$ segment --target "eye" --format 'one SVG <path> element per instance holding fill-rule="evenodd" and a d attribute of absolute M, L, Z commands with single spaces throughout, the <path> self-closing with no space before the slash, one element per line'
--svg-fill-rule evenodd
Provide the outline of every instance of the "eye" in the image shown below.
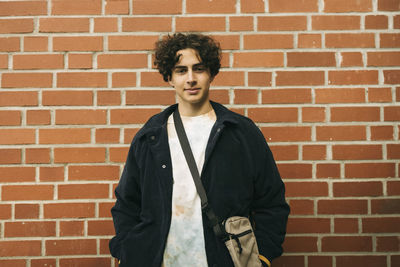
<path fill-rule="evenodd" d="M 186 68 L 175 68 L 174 71 L 174 73 L 181 74 L 185 73 L 187 70 Z"/>
<path fill-rule="evenodd" d="M 194 71 L 198 72 L 202 72 L 206 71 L 206 67 L 203 65 L 198 65 L 200 66 L 195 66 L 194 69 Z"/>

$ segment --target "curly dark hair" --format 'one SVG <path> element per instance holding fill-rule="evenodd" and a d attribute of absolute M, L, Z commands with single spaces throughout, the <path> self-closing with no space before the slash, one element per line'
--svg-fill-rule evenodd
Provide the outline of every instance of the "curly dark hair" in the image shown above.
<path fill-rule="evenodd" d="M 166 36 L 160 41 L 156 42 L 155 53 L 155 59 L 154 63 L 156 67 L 162 75 L 165 82 L 170 80 L 172 71 L 180 57 L 175 54 L 181 49 L 191 48 L 197 51 L 203 64 L 210 70 L 211 77 L 215 77 L 218 73 L 221 65 L 220 63 L 221 59 L 221 49 L 219 43 L 212 39 L 211 37 L 200 34 L 189 33 L 191 34 L 174 33 L 176 34 Z"/>

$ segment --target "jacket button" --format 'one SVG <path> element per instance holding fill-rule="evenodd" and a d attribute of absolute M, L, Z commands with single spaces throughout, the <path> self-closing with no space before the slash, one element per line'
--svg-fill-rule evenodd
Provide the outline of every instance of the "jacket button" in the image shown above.
<path fill-rule="evenodd" d="M 166 165 L 162 165 L 162 168 L 165 169 L 166 167 Z"/>
<path fill-rule="evenodd" d="M 149 138 L 154 141 L 155 140 L 155 136 L 154 135 Z"/>
<path fill-rule="evenodd" d="M 220 132 L 221 130 L 221 128 L 219 128 L 218 127 L 217 132 Z"/>

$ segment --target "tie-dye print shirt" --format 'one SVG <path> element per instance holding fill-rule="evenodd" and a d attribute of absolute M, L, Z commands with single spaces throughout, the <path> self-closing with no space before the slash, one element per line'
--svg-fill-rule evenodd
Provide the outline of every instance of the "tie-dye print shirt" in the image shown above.
<path fill-rule="evenodd" d="M 163 266 L 168 267 L 188 266 L 199 267 L 207 267 L 207 262 L 203 230 L 202 219 L 201 202 L 199 197 L 191 174 L 178 139 L 175 128 L 172 115 L 168 118 L 168 138 L 172 162 L 174 183 L 173 187 L 172 208 L 172 217 L 170 229 L 164 254 L 164 259 Z M 182 116 L 182 120 L 199 172 L 201 172 L 204 163 L 205 151 L 211 129 L 216 120 L 214 109 L 206 114 L 193 117 L 186 117 Z"/>

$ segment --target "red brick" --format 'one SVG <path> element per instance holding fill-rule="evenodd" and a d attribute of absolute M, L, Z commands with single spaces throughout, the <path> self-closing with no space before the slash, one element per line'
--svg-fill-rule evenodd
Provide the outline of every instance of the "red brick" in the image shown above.
<path fill-rule="evenodd" d="M 111 202 L 109 203 L 99 203 L 99 218 L 109 218 L 111 217 L 111 213 L 110 211 L 114 204 L 115 203 Z"/>
<path fill-rule="evenodd" d="M 65 185 L 58 185 L 58 199 L 88 199 L 107 198 L 109 193 L 109 185 L 107 184 L 69 184 Z"/>
<path fill-rule="evenodd" d="M 379 121 L 380 119 L 380 108 L 378 107 L 332 107 L 331 110 L 331 121 L 334 122 L 343 121 L 341 122 L 350 121 Z"/>
<path fill-rule="evenodd" d="M 55 119 L 56 124 L 65 125 L 89 124 L 106 124 L 107 116 L 107 111 L 105 110 L 85 110 L 81 109 L 83 110 L 56 110 L 55 117 L 56 115 L 56 121 Z"/>
<path fill-rule="evenodd" d="M 395 215 L 400 213 L 400 199 L 375 199 L 371 200 L 371 213 L 374 214 L 391 214 Z"/>
<path fill-rule="evenodd" d="M 257 104 L 258 102 L 258 90 L 250 89 L 238 89 L 234 90 L 234 103 L 237 104 Z"/>
<path fill-rule="evenodd" d="M 52 200 L 54 196 L 54 187 L 51 185 L 14 185 L 10 186 L 2 186 L 2 200 L 7 201 L 33 200 Z"/>
<path fill-rule="evenodd" d="M 244 49 L 280 49 L 288 49 L 293 48 L 293 35 L 289 34 L 258 34 L 256 35 L 253 34 L 249 35 L 244 35 L 243 40 L 244 45 Z"/>
<path fill-rule="evenodd" d="M 30 144 L 34 144 L 35 142 L 36 137 L 35 130 L 33 129 L 0 129 L 0 144 L 3 145 L 13 145 Z"/>
<path fill-rule="evenodd" d="M 349 163 L 345 165 L 345 177 L 348 178 L 382 178 L 395 177 L 395 164 L 393 163 Z"/>
<path fill-rule="evenodd" d="M 43 163 L 50 163 L 50 149 L 48 148 L 27 148 L 25 152 L 25 163 L 34 163 L 38 164 Z"/>
<path fill-rule="evenodd" d="M 378 159 L 382 159 L 382 146 L 380 145 L 335 145 L 332 147 L 333 159 L 336 160 L 359 160 Z"/>
<path fill-rule="evenodd" d="M 372 1 L 370 0 L 325 0 L 324 7 L 324 11 L 326 12 L 333 13 L 354 12 L 368 12 L 372 11 Z"/>
<path fill-rule="evenodd" d="M 392 95 L 391 88 L 368 88 L 368 102 L 392 102 Z"/>
<path fill-rule="evenodd" d="M 396 96 L 396 100 L 394 101 L 399 102 L 400 102 L 400 87 L 396 87 L 396 94 L 395 92 Z"/>
<path fill-rule="evenodd" d="M 127 35 L 125 36 L 109 36 L 108 39 L 108 45 L 109 51 L 126 51 L 149 50 L 153 50 L 154 48 L 154 43 L 158 40 L 158 36 L 149 35 L 141 36 L 137 36 Z"/>
<path fill-rule="evenodd" d="M 84 221 L 61 221 L 60 224 L 60 236 L 83 236 L 84 234 Z"/>
<path fill-rule="evenodd" d="M 126 92 L 126 104 L 129 105 L 167 105 L 174 104 L 175 102 L 175 91 L 171 90 L 132 90 Z"/>
<path fill-rule="evenodd" d="M 29 262 L 31 262 L 31 267 L 55 267 L 56 265 L 56 259 L 51 259 L 45 258 L 43 259 L 33 259 Z"/>
<path fill-rule="evenodd" d="M 125 32 L 145 32 L 143 31 L 150 32 L 167 32 L 171 31 L 172 25 L 172 21 L 171 17 L 129 17 L 127 18 L 123 18 L 122 21 L 122 31 Z"/>
<path fill-rule="evenodd" d="M 311 137 L 311 129 L 310 127 L 302 126 L 291 126 L 287 127 L 262 127 L 261 129 L 264 136 L 268 142 L 282 142 L 303 141 L 310 141 Z"/>
<path fill-rule="evenodd" d="M 274 260 L 274 267 L 284 267 L 288 266 L 305 267 L 305 257 L 303 256 L 287 256 L 286 254 Z"/>
<path fill-rule="evenodd" d="M 383 194 L 383 187 L 381 182 L 335 182 L 337 183 L 333 183 L 333 193 L 334 197 L 360 197 L 364 196 L 373 197 L 382 196 Z"/>
<path fill-rule="evenodd" d="M 326 121 L 326 112 L 325 108 L 319 107 L 303 107 L 302 110 L 302 122 L 321 122 Z"/>
<path fill-rule="evenodd" d="M 136 73 L 132 72 L 116 72 L 112 74 L 112 87 L 135 87 L 136 85 Z"/>
<path fill-rule="evenodd" d="M 241 13 L 264 13 L 265 9 L 265 4 L 263 0 L 246 0 L 240 2 L 240 9 Z"/>
<path fill-rule="evenodd" d="M 270 72 L 248 72 L 248 85 L 251 86 L 269 86 L 271 85 L 272 77 L 272 73 Z"/>
<path fill-rule="evenodd" d="M 400 52 L 368 52 L 367 54 L 368 62 L 368 66 L 398 66 L 400 61 Z"/>
<path fill-rule="evenodd" d="M 399 84 L 400 82 L 400 70 L 385 70 L 383 71 L 384 75 L 384 83 L 387 84 Z"/>
<path fill-rule="evenodd" d="M 68 180 L 73 181 L 78 180 L 95 181 L 100 180 L 98 181 L 111 180 L 118 180 L 119 178 L 119 166 L 107 165 L 108 166 L 99 165 L 101 166 L 98 165 L 94 166 L 69 166 L 69 175 Z"/>
<path fill-rule="evenodd" d="M 101 91 L 97 92 L 97 105 L 103 106 L 112 105 L 117 105 L 117 106 L 121 104 L 121 96 L 119 91 L 110 91 L 104 90 L 106 91 Z"/>
<path fill-rule="evenodd" d="M 57 73 L 57 87 L 97 87 L 95 88 L 102 87 L 107 87 L 107 73 L 101 72 L 70 72 L 68 73 Z"/>
<path fill-rule="evenodd" d="M 46 255 L 52 255 L 50 256 L 61 255 L 92 255 L 96 254 L 96 239 L 78 239 L 76 240 L 46 240 L 45 244 L 46 248 Z"/>
<path fill-rule="evenodd" d="M 91 236 L 96 236 L 113 235 L 115 232 L 112 220 L 108 220 L 104 221 L 103 220 L 101 221 L 89 221 L 88 224 L 88 235 Z"/>
<path fill-rule="evenodd" d="M 153 115 L 160 112 L 160 110 L 158 109 L 140 108 L 136 108 L 134 109 L 115 109 L 111 110 L 111 124 L 131 124 L 144 123 Z"/>
<path fill-rule="evenodd" d="M 96 129 L 95 137 L 96 143 L 119 143 L 120 135 L 120 129 L 118 128 L 99 128 L 101 129 Z"/>
<path fill-rule="evenodd" d="M 327 48 L 374 48 L 375 46 L 375 39 L 374 34 L 370 33 L 328 33 L 326 34 L 325 43 Z"/>
<path fill-rule="evenodd" d="M 105 9 L 105 13 L 108 14 L 122 14 L 126 15 L 129 14 L 129 0 L 107 0 L 106 2 Z"/>
<path fill-rule="evenodd" d="M 169 83 L 163 81 L 162 76 L 157 72 L 142 72 L 140 75 L 141 83 L 140 81 L 140 86 L 145 87 L 166 87 L 170 88 L 171 87 Z M 221 75 L 221 71 L 216 77 L 213 83 L 215 86 L 215 80 L 219 78 Z"/>
<path fill-rule="evenodd" d="M 312 19 L 312 29 L 315 30 L 359 30 L 361 26 L 360 22 L 361 20 L 360 16 L 328 16 L 324 15 L 326 16 L 313 16 Z"/>
<path fill-rule="evenodd" d="M 335 218 L 334 221 L 334 232 L 337 233 L 359 233 L 359 224 L 358 219 L 354 218 Z"/>
<path fill-rule="evenodd" d="M 366 130 L 365 126 L 317 126 L 316 130 L 317 138 L 318 141 L 331 141 L 333 140 L 340 141 L 366 140 Z"/>
<path fill-rule="evenodd" d="M 271 146 L 270 148 L 273 154 L 276 161 L 291 160 L 298 160 L 298 146 L 296 145 L 277 145 L 275 146 Z"/>
<path fill-rule="evenodd" d="M 277 12 L 281 13 L 292 12 L 318 12 L 318 0 L 303 0 L 298 2 L 294 2 L 290 0 L 270 0 L 269 3 L 269 12 L 273 12 L 271 13 Z"/>
<path fill-rule="evenodd" d="M 250 31 L 254 29 L 254 22 L 253 17 L 249 16 L 241 16 L 239 17 L 230 17 L 229 20 L 229 30 L 234 32 L 237 31 L 239 32 L 244 31 Z M 258 0 L 252 0 L 255 1 L 260 1 Z"/>
<path fill-rule="evenodd" d="M 331 66 L 332 67 L 336 66 L 335 52 L 288 52 L 287 55 L 287 66 L 290 67 L 327 67 Z"/>
<path fill-rule="evenodd" d="M 366 236 L 325 236 L 327 237 L 322 237 L 321 242 L 323 252 L 359 252 L 363 251 L 368 252 L 372 252 L 372 237 Z"/>
<path fill-rule="evenodd" d="M 102 11 L 102 0 L 85 0 L 81 1 L 59 0 L 52 0 L 51 3 L 52 10 L 51 13 L 53 15 L 100 15 Z"/>
<path fill-rule="evenodd" d="M 2 1 L 4 2 L 0 2 L 0 16 L 25 16 L 42 15 L 46 15 L 47 13 L 47 3 L 44 1 Z"/>
<path fill-rule="evenodd" d="M 400 9 L 400 1 L 398 0 L 379 0 L 378 3 L 378 10 L 381 11 L 399 11 Z"/>
<path fill-rule="evenodd" d="M 387 29 L 388 27 L 388 17 L 384 15 L 367 15 L 365 18 L 365 28 L 368 29 Z"/>
<path fill-rule="evenodd" d="M 330 219 L 326 218 L 299 218 L 291 217 L 288 221 L 287 228 L 287 232 L 288 234 L 319 233 L 330 233 Z"/>
<path fill-rule="evenodd" d="M 21 112 L 19 111 L 6 111 L 0 110 L 0 126 L 16 126 L 21 125 Z"/>
<path fill-rule="evenodd" d="M 396 29 L 400 29 L 400 15 L 397 15 L 393 17 L 393 28 Z"/>
<path fill-rule="evenodd" d="M 381 237 L 377 237 L 377 246 L 376 250 L 382 252 L 383 252 L 394 251 L 392 252 L 398 251 L 398 246 L 399 248 L 400 244 L 399 240 L 397 236 L 385 236 Z"/>
<path fill-rule="evenodd" d="M 396 33 L 381 33 L 380 36 L 380 48 L 387 48 L 400 47 L 400 34 Z"/>
<path fill-rule="evenodd" d="M 95 216 L 95 203 L 53 203 L 49 204 L 44 204 L 44 218 L 54 219 L 57 218 L 86 218 L 90 217 L 91 218 Z"/>
<path fill-rule="evenodd" d="M 39 204 L 15 204 L 15 219 L 38 219 L 39 217 L 39 208 L 40 210 Z"/>
<path fill-rule="evenodd" d="M 147 66 L 147 55 L 145 54 L 101 54 L 103 55 L 98 55 L 97 60 L 98 68 L 101 69 L 112 69 L 119 68 L 117 69 L 123 68 L 127 69 L 138 68 L 146 68 Z"/>
<path fill-rule="evenodd" d="M 182 2 L 179 0 L 171 0 L 167 2 L 164 0 L 142 1 L 144 0 L 133 0 L 132 3 L 133 14 L 137 15 L 140 14 L 144 14 L 148 15 L 151 14 L 166 14 L 170 15 L 175 14 L 181 14 L 182 10 Z"/>
<path fill-rule="evenodd" d="M 219 43 L 221 47 L 225 50 L 236 50 L 240 49 L 240 36 L 238 35 L 212 35 L 212 37 L 215 41 Z M 223 68 L 224 67 L 229 67 L 229 53 L 223 53 L 221 63 Z M 224 66 L 224 57 L 228 57 L 227 64 Z"/>
<path fill-rule="evenodd" d="M 347 200 L 339 200 L 335 199 L 337 200 L 318 200 L 318 214 L 367 214 L 368 210 L 368 201 L 366 200 L 355 200 L 351 199 Z"/>
<path fill-rule="evenodd" d="M 52 87 L 53 78 L 51 73 L 3 73 L 2 78 L 2 82 L 1 86 L 4 88 L 47 88 Z"/>
<path fill-rule="evenodd" d="M 318 240 L 318 238 L 314 236 L 305 236 L 307 237 L 301 236 L 286 236 L 283 246 L 284 251 L 289 252 L 287 253 L 294 252 L 317 252 L 318 250 L 317 246 Z M 299 265 L 294 265 L 297 266 Z"/>
<path fill-rule="evenodd" d="M 54 36 L 53 39 L 53 50 L 56 51 L 94 51 L 92 52 L 99 51 L 103 51 L 103 37 L 99 36 L 66 36 L 68 37 L 60 36 Z"/>
<path fill-rule="evenodd" d="M 257 28 L 258 31 L 303 31 L 307 29 L 307 17 L 303 16 L 264 16 L 262 17 L 258 17 L 258 21 Z"/>
<path fill-rule="evenodd" d="M 5 229 L 4 233 L 5 237 L 47 237 L 56 235 L 56 222 L 29 222 L 23 221 L 25 222 L 5 222 Z"/>
<path fill-rule="evenodd" d="M 2 255 L 7 255 L 7 257 L 24 256 L 41 256 L 42 245 L 40 240 L 25 240 L 21 241 L 0 241 L 0 250 Z"/>
<path fill-rule="evenodd" d="M 39 177 L 41 182 L 54 181 L 60 181 L 64 180 L 64 167 L 40 167 L 39 172 Z"/>
<path fill-rule="evenodd" d="M 237 53 L 233 53 L 234 60 L 233 62 L 233 66 L 236 67 L 283 67 L 284 61 L 284 57 L 283 53 L 279 52 L 239 52 Z"/>
<path fill-rule="evenodd" d="M 327 267 L 332 267 L 333 265 L 333 261 L 331 256 L 308 256 L 308 267 L 318 267 L 322 266 Z"/>
<path fill-rule="evenodd" d="M 0 164 L 16 164 L 21 163 L 21 149 L 0 149 Z"/>
<path fill-rule="evenodd" d="M 388 107 L 384 107 L 384 121 L 399 121 L 400 119 L 400 106 L 386 106 Z"/>
<path fill-rule="evenodd" d="M 54 162 L 57 163 L 98 163 L 105 162 L 105 149 L 100 147 L 92 148 L 82 148 L 78 147 L 74 148 L 70 147 L 71 148 L 54 148 Z"/>
<path fill-rule="evenodd" d="M 183 32 L 221 32 L 226 30 L 225 18 L 223 17 L 177 17 L 176 20 L 176 31 Z"/>
<path fill-rule="evenodd" d="M 363 57 L 363 55 L 359 52 L 341 52 L 339 62 L 340 60 L 340 66 L 343 67 L 352 67 L 357 66 L 359 67 L 364 66 Z"/>
<path fill-rule="evenodd" d="M 92 64 L 92 54 L 77 54 L 71 53 L 69 54 L 68 55 L 68 68 L 73 69 L 90 69 L 93 67 Z"/>
<path fill-rule="evenodd" d="M 302 158 L 304 160 L 325 160 L 326 158 L 326 146 L 324 145 L 303 145 Z"/>
<path fill-rule="evenodd" d="M 248 111 L 248 115 L 253 121 L 258 122 L 297 122 L 298 120 L 298 112 L 297 108 L 249 108 Z"/>
<path fill-rule="evenodd" d="M 311 103 L 311 91 L 310 89 L 292 88 L 288 88 L 286 89 L 280 89 L 262 90 L 262 103 L 265 104 L 282 104 L 287 103 L 291 104 L 300 103 Z"/>
<path fill-rule="evenodd" d="M 66 32 L 89 32 L 90 28 L 90 23 L 89 18 L 41 18 L 39 21 L 39 32 L 53 33 Z"/>
<path fill-rule="evenodd" d="M 110 162 L 122 163 L 126 161 L 127 156 L 129 148 L 130 147 L 114 147 L 110 148 Z M 129 141 L 129 144 L 132 139 L 131 137 Z"/>
<path fill-rule="evenodd" d="M 4 54 L 0 54 L 0 69 L 8 69 L 8 55 L 6 54 L 2 55 Z"/>
<path fill-rule="evenodd" d="M 28 125 L 49 125 L 51 122 L 51 115 L 50 110 L 27 110 L 26 115 L 26 120 Z"/>
<path fill-rule="evenodd" d="M 205 14 L 203 13 L 210 14 L 231 13 L 236 13 L 236 1 L 234 0 L 217 1 L 201 0 L 187 0 L 186 3 L 186 10 L 187 14 Z"/>
<path fill-rule="evenodd" d="M 321 43 L 322 43 L 320 34 L 314 34 L 304 33 L 300 33 L 302 34 L 298 34 L 298 48 L 321 48 Z"/>
<path fill-rule="evenodd" d="M 316 170 L 316 174 L 317 178 L 339 178 L 340 176 L 340 164 L 330 163 L 319 163 L 321 164 L 317 164 Z"/>
<path fill-rule="evenodd" d="M 369 266 L 367 265 L 374 266 L 388 266 L 387 263 L 386 256 L 382 256 L 368 255 L 359 256 L 353 255 L 355 256 L 337 256 L 336 258 L 336 262 L 337 266 L 345 267 L 364 266 Z"/>
<path fill-rule="evenodd" d="M 117 259 L 111 258 L 110 260 L 110 257 L 105 258 L 99 257 L 95 257 L 93 258 L 61 258 L 60 261 L 60 267 L 67 267 L 72 266 L 76 267 L 97 266 L 110 266 L 111 262 L 115 260 L 115 266 L 118 266 Z"/>
<path fill-rule="evenodd" d="M 371 218 L 363 218 L 362 221 L 362 232 L 365 233 L 400 233 L 399 225 L 400 221 L 400 217 L 387 217 L 379 216 L 381 217 Z"/>
<path fill-rule="evenodd" d="M 328 78 L 328 83 L 332 85 L 352 85 L 373 84 L 378 84 L 379 80 L 378 75 L 378 71 L 374 70 L 349 70 L 345 71 L 329 71 Z"/>
<path fill-rule="evenodd" d="M 42 104 L 45 106 L 89 106 L 93 105 L 93 91 L 73 91 L 69 90 L 65 91 L 61 90 L 55 91 L 42 91 Z"/>
<path fill-rule="evenodd" d="M 329 192 L 328 191 L 328 184 L 325 182 L 286 182 L 285 184 L 286 192 L 287 193 L 285 193 L 287 197 L 317 197 L 328 196 Z M 285 178 L 289 178 L 284 176 L 283 176 Z"/>
<path fill-rule="evenodd" d="M 289 205 L 290 203 L 291 212 L 290 210 L 291 215 L 313 215 L 314 213 L 314 202 L 313 200 L 301 199 L 291 199 Z"/>
<path fill-rule="evenodd" d="M 229 104 L 229 91 L 224 89 L 219 90 L 215 90 L 215 89 L 210 91 L 210 100 L 213 101 L 218 102 L 225 105 Z"/>
<path fill-rule="evenodd" d="M 304 85 L 323 85 L 325 81 L 324 72 L 322 71 L 277 71 L 276 74 L 276 85 L 279 86 L 283 86 Z"/>
<path fill-rule="evenodd" d="M 387 144 L 387 155 L 388 159 L 400 159 L 400 144 Z"/>
<path fill-rule="evenodd" d="M 13 52 L 20 51 L 20 38 L 18 37 L 1 37 L 0 40 L 0 52 Z"/>
<path fill-rule="evenodd" d="M 99 18 L 94 18 L 94 32 L 117 32 L 118 30 L 118 18 L 102 17 L 97 17 Z"/>
<path fill-rule="evenodd" d="M 72 144 L 91 143 L 91 130 L 84 128 L 71 128 L 63 129 L 39 129 L 39 144 Z"/>
<path fill-rule="evenodd" d="M 32 33 L 34 28 L 33 19 L 0 19 L 0 34 L 6 34 L 25 33 Z"/>
<path fill-rule="evenodd" d="M 316 89 L 315 92 L 315 103 L 364 103 L 365 101 L 365 89 L 361 88 L 335 88 L 331 89 L 329 88 L 325 88 L 323 89 Z"/>
<path fill-rule="evenodd" d="M 394 133 L 393 126 L 371 126 L 370 131 L 371 129 L 371 140 L 393 140 L 393 135 Z"/>
<path fill-rule="evenodd" d="M 34 182 L 36 174 L 35 169 L 34 167 L 0 167 L 0 182 L 2 183 L 13 182 L 11 183 L 22 182 Z"/>
<path fill-rule="evenodd" d="M 40 36 L 25 36 L 23 42 L 24 40 L 24 51 L 27 52 L 44 52 L 48 51 L 48 37 Z"/>
<path fill-rule="evenodd" d="M 4 220 L 11 219 L 11 216 L 12 208 L 11 204 L 0 204 L 0 219 Z M 15 211 L 16 210 L 18 205 L 16 203 L 15 207 Z M 17 218 L 16 214 L 15 216 Z M 16 213 L 16 211 L 14 212 Z"/>
<path fill-rule="evenodd" d="M 301 179 L 312 178 L 312 165 L 310 164 L 296 163 L 280 163 L 282 164 L 278 164 L 278 168 L 283 179 Z"/>

